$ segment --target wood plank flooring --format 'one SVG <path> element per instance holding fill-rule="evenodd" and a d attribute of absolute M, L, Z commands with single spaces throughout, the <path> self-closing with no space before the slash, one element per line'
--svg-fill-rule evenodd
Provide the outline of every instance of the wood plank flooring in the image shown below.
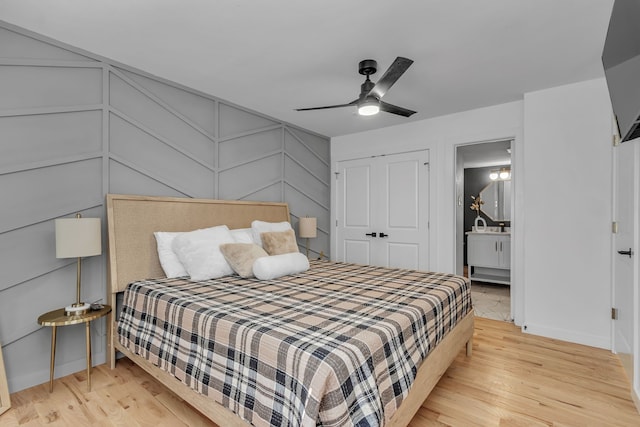
<path fill-rule="evenodd" d="M 640 417 L 629 396 L 629 385 L 617 357 L 608 351 L 524 334 L 511 323 L 477 318 L 472 357 L 466 358 L 463 350 L 411 422 L 410 427 L 446 426 L 640 426 Z M 122 359 L 113 372 L 103 365 L 94 368 L 92 375 L 92 392 L 86 392 L 86 374 L 82 372 L 55 380 L 53 393 L 49 393 L 47 383 L 11 395 L 12 408 L 0 417 L 0 426 L 164 426 L 214 426 L 127 359 Z"/>

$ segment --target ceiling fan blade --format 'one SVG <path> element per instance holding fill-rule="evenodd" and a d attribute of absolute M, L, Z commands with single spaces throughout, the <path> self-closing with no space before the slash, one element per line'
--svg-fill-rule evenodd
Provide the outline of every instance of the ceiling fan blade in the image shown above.
<path fill-rule="evenodd" d="M 397 57 L 381 78 L 377 81 L 375 85 L 367 95 L 374 95 L 379 98 L 382 98 L 389 89 L 404 73 L 414 61 L 410 59 L 402 57 Z"/>
<path fill-rule="evenodd" d="M 405 117 L 409 117 L 417 112 L 412 110 L 397 106 L 381 101 L 380 102 L 380 110 L 383 111 L 394 114 L 400 115 Z"/>
<path fill-rule="evenodd" d="M 358 99 L 346 104 L 331 105 L 329 106 L 318 107 L 302 108 L 296 109 L 296 111 L 307 111 L 314 110 L 327 109 L 338 108 L 356 105 L 358 101 Z"/>

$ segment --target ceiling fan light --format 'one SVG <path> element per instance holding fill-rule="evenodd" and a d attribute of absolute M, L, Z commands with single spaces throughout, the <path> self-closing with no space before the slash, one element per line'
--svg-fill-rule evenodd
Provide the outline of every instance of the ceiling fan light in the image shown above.
<path fill-rule="evenodd" d="M 364 116 L 370 116 L 379 113 L 379 106 L 375 105 L 362 105 L 364 106 L 360 106 L 358 110 L 358 114 Z"/>
<path fill-rule="evenodd" d="M 510 172 L 508 169 L 504 169 L 500 171 L 499 175 L 500 179 L 505 180 L 509 178 L 510 178 Z"/>
<path fill-rule="evenodd" d="M 493 170 L 491 171 L 490 172 L 489 177 L 491 180 L 495 180 L 499 178 L 498 177 L 499 175 L 497 170 Z"/>
<path fill-rule="evenodd" d="M 366 99 L 362 102 L 358 104 L 358 115 L 369 116 L 379 113 L 380 109 L 379 103 L 377 99 L 373 98 L 374 99 Z"/>

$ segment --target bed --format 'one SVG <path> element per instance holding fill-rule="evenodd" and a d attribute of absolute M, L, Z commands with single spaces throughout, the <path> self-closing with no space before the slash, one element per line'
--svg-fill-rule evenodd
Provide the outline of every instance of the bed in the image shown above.
<path fill-rule="evenodd" d="M 289 221 L 289 208 L 283 203 L 230 201 L 138 196 L 108 194 L 107 200 L 109 280 L 108 297 L 116 316 L 108 322 L 107 359 L 113 369 L 118 350 L 220 426 L 272 425 L 367 425 L 406 426 L 463 346 L 470 356 L 473 322 L 467 279 L 457 276 L 313 260 L 309 271 L 284 277 L 282 281 L 261 281 L 233 276 L 201 283 L 183 279 L 165 279 L 156 250 L 154 231 L 187 231 L 224 224 L 231 228 L 247 228 L 254 219 L 270 222 Z M 185 319 L 198 333 L 180 331 L 163 345 L 158 337 L 176 326 L 175 318 Z M 163 332 L 156 333 L 140 322 L 149 320 Z M 242 346 L 224 341 L 230 336 L 242 337 Z M 408 317 L 423 321 L 421 328 L 406 322 Z M 389 349 L 395 345 L 403 349 L 399 356 Z M 434 289 L 422 299 L 423 288 Z M 155 301 L 147 300 L 145 295 L 157 295 Z M 279 366 L 267 363 L 271 356 Z M 347 289 L 351 296 L 340 294 Z"/>

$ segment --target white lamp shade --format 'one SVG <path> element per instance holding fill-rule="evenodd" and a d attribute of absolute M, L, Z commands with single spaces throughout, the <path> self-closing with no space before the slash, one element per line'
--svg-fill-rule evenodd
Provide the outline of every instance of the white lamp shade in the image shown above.
<path fill-rule="evenodd" d="M 299 236 L 302 238 L 315 238 L 317 235 L 317 219 L 314 217 L 301 217 L 299 221 Z"/>
<path fill-rule="evenodd" d="M 56 258 L 73 258 L 100 255 L 102 247 L 101 242 L 101 227 L 100 218 L 64 218 L 55 220 L 56 246 Z"/>

